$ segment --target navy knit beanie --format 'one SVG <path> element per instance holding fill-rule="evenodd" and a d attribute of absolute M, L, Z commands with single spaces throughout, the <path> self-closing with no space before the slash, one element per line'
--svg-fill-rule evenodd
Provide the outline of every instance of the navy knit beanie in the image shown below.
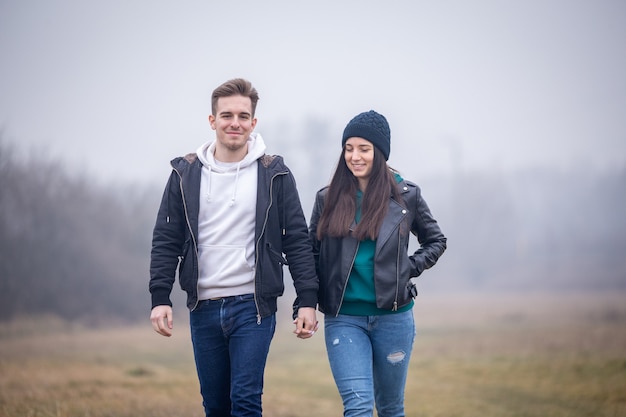
<path fill-rule="evenodd" d="M 390 127 L 385 117 L 371 109 L 370 111 L 361 113 L 354 117 L 347 125 L 344 130 L 342 140 L 342 148 L 348 139 L 354 137 L 360 137 L 369 141 L 382 152 L 387 161 L 390 153 Z"/>

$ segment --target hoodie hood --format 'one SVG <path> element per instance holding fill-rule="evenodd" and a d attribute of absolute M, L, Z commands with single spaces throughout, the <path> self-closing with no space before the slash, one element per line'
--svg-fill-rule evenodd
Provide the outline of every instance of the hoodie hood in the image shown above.
<path fill-rule="evenodd" d="M 234 179 L 232 183 L 231 191 L 230 206 L 234 205 L 236 200 L 240 177 L 240 172 L 249 168 L 262 156 L 265 154 L 266 146 L 260 134 L 253 132 L 248 139 L 247 143 L 248 147 L 248 152 L 241 161 L 233 163 L 226 163 L 215 160 L 214 156 L 215 150 L 215 141 L 203 144 L 196 152 L 199 159 L 203 166 L 202 171 L 202 177 L 206 184 L 203 188 L 206 188 L 207 199 L 210 203 L 214 191 L 212 185 L 214 175 L 225 174 L 235 172 Z"/>

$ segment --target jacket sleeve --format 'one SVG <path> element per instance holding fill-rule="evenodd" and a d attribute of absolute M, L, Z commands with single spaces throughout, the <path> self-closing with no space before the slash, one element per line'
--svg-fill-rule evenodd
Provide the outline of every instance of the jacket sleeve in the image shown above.
<path fill-rule="evenodd" d="M 416 269 L 414 277 L 421 275 L 423 271 L 432 267 L 447 248 L 447 240 L 440 229 L 439 225 L 432 215 L 426 202 L 422 197 L 420 189 L 416 185 L 417 191 L 415 198 L 411 201 L 415 214 L 412 226 L 412 233 L 416 235 L 420 244 L 420 248 L 410 257 L 413 262 Z"/>
<path fill-rule="evenodd" d="M 319 284 L 316 272 L 312 249 L 309 242 L 307 226 L 293 175 L 289 172 L 283 179 L 282 195 L 284 222 L 283 226 L 284 232 L 282 237 L 283 243 L 283 251 L 287 259 L 297 296 L 294 308 L 305 307 L 317 307 L 317 293 Z"/>
<path fill-rule="evenodd" d="M 170 297 L 178 266 L 185 238 L 184 215 L 178 175 L 174 170 L 171 175 L 165 188 L 157 216 L 153 233 L 150 266 L 150 276 L 149 289 L 152 300 L 152 308 L 159 305 L 172 305 Z"/>

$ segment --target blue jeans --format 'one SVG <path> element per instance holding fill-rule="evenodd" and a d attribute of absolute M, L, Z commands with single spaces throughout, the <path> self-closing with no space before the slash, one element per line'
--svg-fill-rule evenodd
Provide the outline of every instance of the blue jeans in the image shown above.
<path fill-rule="evenodd" d="M 415 327 L 412 309 L 403 313 L 374 316 L 358 316 L 340 315 L 336 317 L 325 316 L 325 342 L 330 365 L 335 382 L 343 401 L 345 417 L 365 416 L 372 417 L 375 403 L 379 417 L 404 417 L 404 392 L 410 357 L 415 336 Z"/>
<path fill-rule="evenodd" d="M 195 310 L 190 313 L 191 334 L 196 365 L 205 412 L 206 416 L 236 417 L 251 416 L 260 417 L 262 413 L 261 399 L 263 388 L 263 376 L 270 345 L 276 326 L 275 315 L 264 318 L 257 324 L 257 312 L 253 294 L 230 297 L 215 300 L 205 300 L 200 302 Z"/>

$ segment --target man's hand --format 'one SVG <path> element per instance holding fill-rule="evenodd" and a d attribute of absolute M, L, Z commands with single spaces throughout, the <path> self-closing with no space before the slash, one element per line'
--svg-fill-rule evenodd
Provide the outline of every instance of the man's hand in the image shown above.
<path fill-rule="evenodd" d="M 294 332 L 298 338 L 305 339 L 312 337 L 314 333 L 318 330 L 318 322 L 316 316 L 315 308 L 309 307 L 302 307 L 298 309 L 298 315 L 294 322 L 296 328 Z"/>
<path fill-rule="evenodd" d="M 173 315 L 172 308 L 167 305 L 161 305 L 155 307 L 152 309 L 150 318 L 152 323 L 152 326 L 156 332 L 164 336 L 169 337 L 172 335 L 173 323 Z"/>

